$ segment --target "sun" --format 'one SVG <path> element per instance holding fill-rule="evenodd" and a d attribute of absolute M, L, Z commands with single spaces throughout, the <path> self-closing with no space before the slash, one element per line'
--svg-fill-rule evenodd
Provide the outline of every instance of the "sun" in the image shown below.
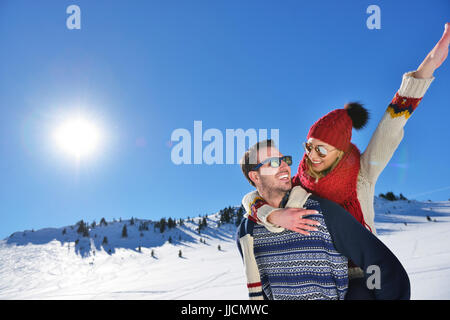
<path fill-rule="evenodd" d="M 101 140 L 101 133 L 99 127 L 93 122 L 85 118 L 79 116 L 68 120 L 67 120 L 58 126 L 53 133 L 53 137 L 56 144 L 61 150 L 67 154 L 75 157 L 78 159 L 84 158 L 94 153 L 99 148 Z"/>

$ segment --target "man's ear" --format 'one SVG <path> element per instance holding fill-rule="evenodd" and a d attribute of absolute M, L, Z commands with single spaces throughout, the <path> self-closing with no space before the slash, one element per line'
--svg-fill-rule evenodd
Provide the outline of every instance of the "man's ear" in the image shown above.
<path fill-rule="evenodd" d="M 259 175 L 257 171 L 250 171 L 248 174 L 249 177 L 252 182 L 256 185 L 256 184 L 259 180 Z"/>

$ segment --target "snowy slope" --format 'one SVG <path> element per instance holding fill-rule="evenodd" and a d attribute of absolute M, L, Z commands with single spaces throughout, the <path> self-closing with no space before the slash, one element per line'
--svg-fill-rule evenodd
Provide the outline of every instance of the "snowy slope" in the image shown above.
<path fill-rule="evenodd" d="M 184 225 L 161 232 L 149 221 L 135 219 L 134 225 L 130 225 L 131 221 L 109 222 L 107 226 L 97 226 L 89 231 L 89 237 L 83 237 L 76 232 L 78 225 L 32 231 L 17 232 L 0 242 L 0 299 L 203 299 L 207 300 L 224 299 L 248 299 L 241 259 L 234 243 L 235 225 L 231 223 L 218 226 L 219 213 L 207 217 L 207 227 L 199 234 L 197 230 L 199 218 L 194 218 L 194 222 L 184 221 Z M 393 251 L 404 265 L 410 277 L 413 299 L 450 299 L 450 247 L 450 202 L 432 202 L 398 201 L 392 202 L 382 199 L 375 199 L 376 225 L 380 239 Z M 128 237 L 122 238 L 123 225 L 127 226 Z M 144 221 L 149 229 L 140 231 L 139 227 Z M 106 235 L 108 243 L 102 244 Z M 183 257 L 178 257 L 180 249 Z"/>

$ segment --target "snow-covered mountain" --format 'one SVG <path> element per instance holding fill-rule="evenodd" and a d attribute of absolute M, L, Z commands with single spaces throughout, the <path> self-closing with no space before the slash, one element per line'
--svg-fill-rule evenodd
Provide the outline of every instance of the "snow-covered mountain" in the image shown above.
<path fill-rule="evenodd" d="M 63 227 L 17 232 L 0 242 L 0 299 L 203 299 L 207 300 L 222 299 L 247 299 L 246 283 L 241 258 L 235 246 L 236 217 L 237 207 L 204 217 L 186 218 L 180 226 L 179 219 L 161 233 L 161 222 L 137 219 L 109 222 L 94 225 L 82 223 Z M 450 202 L 389 201 L 377 198 L 375 204 L 377 232 L 380 238 L 397 256 L 406 268 L 411 281 L 413 299 L 450 299 L 450 206 Z M 233 212 L 230 223 L 223 222 L 229 212 Z M 199 224 L 206 221 L 206 225 L 198 232 Z"/>

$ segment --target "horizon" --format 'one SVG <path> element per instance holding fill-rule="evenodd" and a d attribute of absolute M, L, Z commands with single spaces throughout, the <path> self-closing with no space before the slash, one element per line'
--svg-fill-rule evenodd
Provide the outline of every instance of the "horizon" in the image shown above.
<path fill-rule="evenodd" d="M 70 227 L 77 226 L 80 222 L 84 222 L 88 228 L 91 228 L 91 224 L 95 222 L 95 227 L 101 226 L 101 221 L 104 219 L 107 224 L 114 223 L 125 223 L 132 220 L 135 222 L 138 221 L 144 221 L 149 222 L 155 224 L 159 222 L 163 219 L 167 220 L 171 219 L 178 225 L 180 218 L 184 223 L 191 219 L 200 219 L 204 217 L 214 216 L 220 213 L 224 209 L 231 207 L 233 209 L 238 209 L 241 205 L 229 205 L 214 212 L 208 213 L 204 215 L 191 216 L 187 216 L 175 218 L 170 216 L 163 216 L 155 218 L 148 219 L 144 219 L 139 217 L 133 216 L 122 218 L 124 217 L 112 217 L 110 220 L 102 216 L 97 219 L 90 221 L 82 219 L 71 224 L 55 226 L 46 226 L 37 229 L 35 228 L 21 230 L 17 230 L 8 235 L 4 237 L 0 237 L 0 240 L 7 240 L 16 233 L 33 232 L 39 231 L 47 229 L 61 229 L 66 227 Z M 383 199 L 389 203 L 394 203 L 397 201 L 406 201 L 409 203 L 414 202 L 425 203 L 423 204 L 429 203 L 450 202 L 450 200 L 437 201 L 433 201 L 429 200 L 421 201 L 413 199 L 400 199 L 402 194 L 393 194 L 397 199 L 394 200 L 386 199 L 386 192 L 383 196 L 375 195 L 375 199 Z"/>

